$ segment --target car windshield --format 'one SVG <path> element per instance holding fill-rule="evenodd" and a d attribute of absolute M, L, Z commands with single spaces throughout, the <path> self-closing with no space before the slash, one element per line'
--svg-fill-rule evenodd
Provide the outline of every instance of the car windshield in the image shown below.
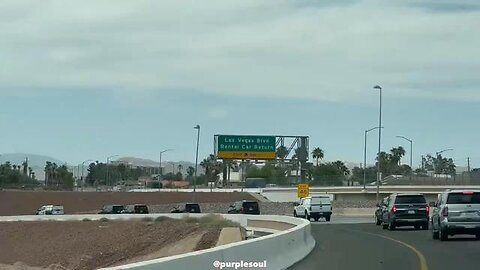
<path fill-rule="evenodd" d="M 244 208 L 250 211 L 255 210 L 255 211 L 258 210 L 258 203 L 256 202 L 244 202 L 243 205 Z M 251 209 L 253 210 L 250 210 Z"/>
<path fill-rule="evenodd" d="M 395 204 L 425 204 L 426 202 L 425 197 L 420 195 L 411 195 L 407 196 L 397 196 L 395 202 Z"/>
<path fill-rule="evenodd" d="M 329 198 L 319 197 L 313 197 L 311 200 L 311 204 L 314 205 L 328 205 L 330 204 L 330 200 Z"/>
<path fill-rule="evenodd" d="M 185 208 L 186 210 L 186 212 L 200 212 L 200 208 L 198 204 L 187 204 Z"/>
<path fill-rule="evenodd" d="M 139 212 L 144 213 L 148 212 L 148 210 L 147 206 L 143 205 L 144 206 L 135 206 L 134 208 L 136 212 Z"/>
<path fill-rule="evenodd" d="M 480 193 L 474 192 L 476 193 L 471 192 L 467 192 L 465 193 L 452 193 L 448 194 L 447 204 L 480 204 Z"/>

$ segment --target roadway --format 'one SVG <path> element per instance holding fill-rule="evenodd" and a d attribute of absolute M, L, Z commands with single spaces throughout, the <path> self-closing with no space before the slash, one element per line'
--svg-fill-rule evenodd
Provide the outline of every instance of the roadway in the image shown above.
<path fill-rule="evenodd" d="M 353 269 L 366 270 L 378 270 L 382 269 L 395 270 L 415 269 L 426 270 L 476 269 L 478 266 L 480 250 L 480 242 L 469 236 L 459 236 L 451 237 L 449 241 L 443 242 L 431 239 L 431 231 L 416 231 L 408 228 L 391 231 L 384 230 L 379 226 L 374 225 L 372 219 L 338 218 L 334 221 L 330 224 L 312 222 L 312 234 L 316 240 L 317 244 L 314 250 L 302 261 L 293 266 L 289 270 L 330 269 L 347 270 Z"/>

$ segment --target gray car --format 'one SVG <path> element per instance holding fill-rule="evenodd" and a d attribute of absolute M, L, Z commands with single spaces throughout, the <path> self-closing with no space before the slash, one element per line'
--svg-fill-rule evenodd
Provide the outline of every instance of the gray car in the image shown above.
<path fill-rule="evenodd" d="M 459 234 L 468 234 L 475 235 L 477 239 L 480 239 L 480 190 L 448 190 L 438 196 L 438 200 L 434 205 L 432 220 L 432 233 L 433 239 L 440 239 L 442 242 L 448 240 L 448 236 Z"/>

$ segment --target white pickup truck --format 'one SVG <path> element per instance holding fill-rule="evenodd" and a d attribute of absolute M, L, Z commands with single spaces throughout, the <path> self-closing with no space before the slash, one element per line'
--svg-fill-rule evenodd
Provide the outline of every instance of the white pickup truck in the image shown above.
<path fill-rule="evenodd" d="M 328 223 L 331 220 L 332 210 L 331 202 L 329 197 L 325 196 L 312 196 L 301 199 L 299 203 L 295 203 L 294 212 L 294 217 L 300 217 L 305 218 L 309 221 L 312 217 L 316 222 L 323 216 Z"/>

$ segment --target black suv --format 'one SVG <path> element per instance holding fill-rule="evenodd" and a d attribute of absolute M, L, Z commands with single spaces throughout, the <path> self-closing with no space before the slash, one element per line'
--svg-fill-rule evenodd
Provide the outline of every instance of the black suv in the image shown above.
<path fill-rule="evenodd" d="M 228 212 L 230 214 L 243 214 L 260 215 L 260 210 L 258 202 L 254 201 L 248 201 L 244 200 L 242 201 L 236 202 L 232 205 L 229 207 Z"/>
<path fill-rule="evenodd" d="M 107 205 L 102 208 L 102 210 L 97 214 L 121 214 L 124 209 L 124 206 L 122 205 Z"/>
<path fill-rule="evenodd" d="M 148 208 L 146 205 L 142 204 L 136 204 L 134 205 L 127 205 L 121 213 L 126 214 L 148 214 L 149 212 Z"/>
<path fill-rule="evenodd" d="M 383 229 L 395 230 L 396 227 L 407 226 L 413 226 L 418 229 L 428 230 L 429 220 L 429 207 L 423 194 L 393 194 L 389 196 L 388 203 L 382 214 L 382 225 Z"/>
<path fill-rule="evenodd" d="M 201 213 L 201 210 L 199 204 L 195 203 L 184 203 L 186 204 L 182 204 L 175 207 L 171 210 L 171 213 Z"/>

